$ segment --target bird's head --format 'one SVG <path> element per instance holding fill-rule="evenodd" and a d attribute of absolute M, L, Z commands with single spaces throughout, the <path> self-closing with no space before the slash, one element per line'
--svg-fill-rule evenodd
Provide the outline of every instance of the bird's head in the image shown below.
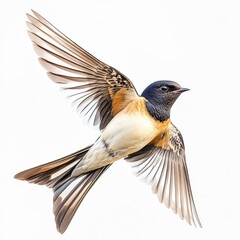
<path fill-rule="evenodd" d="M 176 100 L 181 94 L 182 93 L 189 90 L 188 88 L 183 88 L 177 83 L 173 81 L 164 80 L 162 81 L 158 81 L 154 82 L 151 84 L 143 91 L 142 96 L 146 98 L 148 102 L 153 108 L 158 107 L 162 112 L 163 110 L 165 115 L 170 116 L 170 110 L 172 106 Z"/>
<path fill-rule="evenodd" d="M 180 95 L 181 93 L 190 90 L 186 88 L 183 88 L 177 83 L 173 81 L 164 80 L 162 81 L 158 81 L 154 82 L 151 84 L 143 91 L 142 96 L 146 98 L 149 102 L 155 105 L 167 106 L 171 108 L 171 107 L 176 100 Z"/>

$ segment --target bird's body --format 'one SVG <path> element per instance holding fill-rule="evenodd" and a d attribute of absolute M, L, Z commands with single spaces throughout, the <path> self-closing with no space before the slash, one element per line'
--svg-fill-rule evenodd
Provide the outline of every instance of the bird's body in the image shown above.
<path fill-rule="evenodd" d="M 172 81 L 157 81 L 151 84 L 139 95 L 130 80 L 117 70 L 100 61 L 64 35 L 39 14 L 33 11 L 35 16 L 28 15 L 29 20 L 28 25 L 30 30 L 29 35 L 33 43 L 41 64 L 48 71 L 48 75 L 54 82 L 68 86 L 63 88 L 70 92 L 78 111 L 94 124 L 99 126 L 101 134 L 94 144 L 60 159 L 18 173 L 15 177 L 21 180 L 26 180 L 32 183 L 44 184 L 53 189 L 54 195 L 53 199 L 55 219 L 58 231 L 63 233 L 67 228 L 78 207 L 87 193 L 102 174 L 117 160 L 124 159 L 131 163 L 136 170 L 136 174 L 143 177 L 145 181 L 151 184 L 153 192 L 158 196 L 159 200 L 189 223 L 201 226 L 194 203 L 185 159 L 185 152 L 183 140 L 180 132 L 172 123 L 170 119 L 170 111 L 172 106 L 181 93 L 189 90 Z"/>
<path fill-rule="evenodd" d="M 169 119 L 163 122 L 155 121 L 149 113 L 146 108 L 146 99 L 140 96 L 139 98 L 130 103 L 120 112 L 112 119 L 103 131 L 100 137 L 96 142 L 89 150 L 80 163 L 76 167 L 73 173 L 74 176 L 81 174 L 112 163 L 127 156 L 140 150 L 150 142 L 158 135 L 160 135 L 165 132 L 169 125 L 170 121 Z"/>

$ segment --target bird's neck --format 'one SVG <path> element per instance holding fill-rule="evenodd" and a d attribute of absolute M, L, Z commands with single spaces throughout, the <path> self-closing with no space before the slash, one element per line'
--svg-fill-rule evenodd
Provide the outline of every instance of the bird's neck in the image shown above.
<path fill-rule="evenodd" d="M 170 118 L 170 109 L 164 107 L 160 105 L 156 105 L 151 103 L 152 102 L 147 101 L 146 103 L 146 107 L 150 115 L 155 119 L 161 122 L 162 122 Z"/>

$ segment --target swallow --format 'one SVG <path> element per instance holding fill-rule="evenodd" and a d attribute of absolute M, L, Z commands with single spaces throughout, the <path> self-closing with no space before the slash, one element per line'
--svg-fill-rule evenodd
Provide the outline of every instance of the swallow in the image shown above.
<path fill-rule="evenodd" d="M 60 233 L 64 233 L 71 221 L 77 209 L 90 189 L 105 171 L 117 160 L 124 159 L 131 164 L 136 174 L 152 187 L 153 193 L 157 195 L 158 199 L 191 225 L 202 226 L 197 213 L 193 198 L 185 157 L 185 148 L 181 133 L 170 120 L 170 110 L 176 100 L 181 94 L 190 89 L 182 88 L 177 82 L 164 80 L 153 82 L 139 96 L 133 84 L 126 76 L 116 69 L 102 62 L 71 40 L 35 11 L 32 11 L 33 15 L 27 14 L 28 19 L 27 24 L 29 29 L 28 33 L 33 43 L 34 48 L 39 57 L 40 64 L 46 69 L 51 80 L 62 86 L 63 90 L 68 92 L 77 111 L 93 125 L 99 127 L 101 134 L 94 144 L 57 160 L 23 171 L 15 175 L 15 179 L 24 180 L 33 183 L 47 186 L 53 190 L 53 209 L 57 229 Z"/>

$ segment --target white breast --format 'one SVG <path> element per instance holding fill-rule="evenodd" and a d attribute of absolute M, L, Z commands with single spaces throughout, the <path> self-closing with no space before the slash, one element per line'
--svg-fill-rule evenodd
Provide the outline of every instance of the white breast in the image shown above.
<path fill-rule="evenodd" d="M 135 112 L 130 114 L 126 114 L 123 110 L 111 121 L 103 132 L 102 135 L 103 140 L 106 142 L 110 149 L 114 151 L 119 152 L 119 157 L 125 157 L 129 154 L 137 151 L 142 148 L 156 136 L 158 132 L 152 119 L 147 116 L 143 115 L 139 112 Z"/>

